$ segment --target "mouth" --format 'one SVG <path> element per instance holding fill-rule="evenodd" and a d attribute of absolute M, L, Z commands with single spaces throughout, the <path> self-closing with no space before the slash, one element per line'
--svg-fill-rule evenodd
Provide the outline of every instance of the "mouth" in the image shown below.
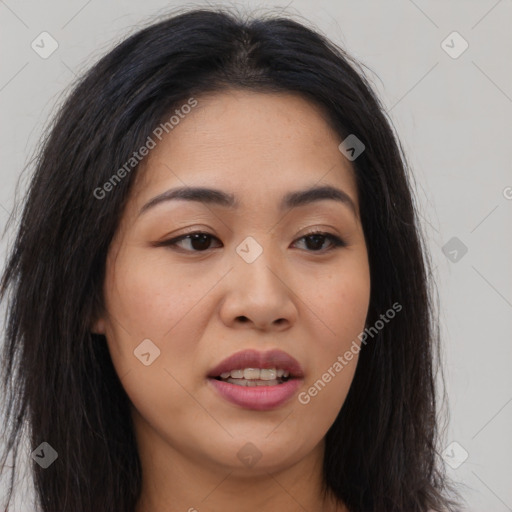
<path fill-rule="evenodd" d="M 225 372 L 213 379 L 236 385 L 248 387 L 263 386 L 273 386 L 282 384 L 291 379 L 295 378 L 288 370 L 272 368 L 267 368 L 263 369 L 257 368 L 247 368 L 243 369 L 238 369 Z"/>
<path fill-rule="evenodd" d="M 295 358 L 282 351 L 274 350 L 264 353 L 254 350 L 248 350 L 236 353 L 223 361 L 209 372 L 208 379 L 216 393 L 233 404 L 243 408 L 262 411 L 276 408 L 289 401 L 301 386 L 304 375 L 302 368 Z"/>

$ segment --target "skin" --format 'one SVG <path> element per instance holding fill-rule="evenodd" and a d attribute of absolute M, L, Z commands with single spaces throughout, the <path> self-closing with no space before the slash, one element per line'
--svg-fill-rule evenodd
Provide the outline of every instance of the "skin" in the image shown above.
<path fill-rule="evenodd" d="M 299 403 L 297 395 L 275 410 L 259 412 L 234 405 L 215 392 L 205 375 L 227 356 L 244 349 L 268 350 L 278 348 L 295 357 L 303 367 L 305 377 L 298 392 L 307 391 L 350 347 L 365 325 L 370 295 L 370 278 L 366 244 L 360 220 L 357 189 L 351 164 L 338 149 L 341 139 L 328 125 L 318 108 L 298 95 L 286 93 L 260 93 L 230 90 L 197 98 L 199 104 L 151 150 L 139 172 L 108 255 L 104 292 L 106 312 L 92 323 L 94 332 L 105 334 L 114 365 L 132 404 L 134 426 L 143 470 L 143 491 L 136 512 L 185 511 L 339 511 L 347 509 L 330 495 L 324 500 L 320 491 L 325 435 L 340 411 L 352 381 L 357 362 L 357 355 L 306 405 Z M 241 204 L 238 209 L 184 200 L 166 201 L 138 215 L 144 203 L 170 188 L 186 185 L 216 188 L 234 194 Z M 345 204 L 332 200 L 322 200 L 281 213 L 277 207 L 284 194 L 315 185 L 332 185 L 345 191 L 355 204 L 355 213 Z M 153 243 L 198 230 L 213 235 L 203 246 L 184 239 L 175 246 L 157 246 Z M 254 262 L 248 264 L 235 250 L 247 236 L 252 236 L 264 250 Z M 143 339 L 149 339 L 160 349 L 160 355 L 147 367 L 133 353 Z M 327 238 L 316 245 L 304 235 L 315 229 L 344 238 L 348 246 L 335 248 Z M 262 457 L 251 467 L 242 464 L 236 453 L 250 441 Z"/>

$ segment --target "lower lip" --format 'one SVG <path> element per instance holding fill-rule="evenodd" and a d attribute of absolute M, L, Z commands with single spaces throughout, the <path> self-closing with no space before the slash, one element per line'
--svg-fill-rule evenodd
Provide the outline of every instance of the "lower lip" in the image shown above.
<path fill-rule="evenodd" d="M 273 409 L 282 405 L 290 399 L 297 391 L 301 384 L 302 379 L 296 378 L 291 379 L 281 384 L 270 386 L 254 386 L 250 387 L 233 384 L 218 380 L 210 377 L 208 380 L 217 392 L 227 400 L 243 408 L 261 411 Z"/>

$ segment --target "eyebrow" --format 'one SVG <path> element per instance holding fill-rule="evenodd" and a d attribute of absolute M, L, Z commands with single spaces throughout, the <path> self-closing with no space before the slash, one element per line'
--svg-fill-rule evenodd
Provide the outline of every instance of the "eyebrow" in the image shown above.
<path fill-rule="evenodd" d="M 233 209 L 239 208 L 240 204 L 233 194 L 228 193 L 221 190 L 204 187 L 178 187 L 166 191 L 156 196 L 146 203 L 140 210 L 138 216 L 159 204 L 172 200 L 179 200 L 196 201 Z M 281 211 L 308 205 L 314 202 L 325 200 L 331 200 L 339 202 L 348 207 L 357 218 L 357 212 L 355 204 L 349 195 L 341 189 L 327 185 L 325 186 L 315 186 L 301 190 L 288 193 L 283 197 L 279 206 Z"/>

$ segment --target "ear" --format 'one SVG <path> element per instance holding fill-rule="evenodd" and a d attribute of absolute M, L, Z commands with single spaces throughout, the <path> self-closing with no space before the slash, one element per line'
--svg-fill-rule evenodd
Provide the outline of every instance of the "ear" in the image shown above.
<path fill-rule="evenodd" d="M 91 332 L 95 334 L 100 334 L 104 335 L 106 333 L 105 330 L 105 323 L 103 319 L 104 318 L 100 318 L 93 322 L 91 329 Z"/>

